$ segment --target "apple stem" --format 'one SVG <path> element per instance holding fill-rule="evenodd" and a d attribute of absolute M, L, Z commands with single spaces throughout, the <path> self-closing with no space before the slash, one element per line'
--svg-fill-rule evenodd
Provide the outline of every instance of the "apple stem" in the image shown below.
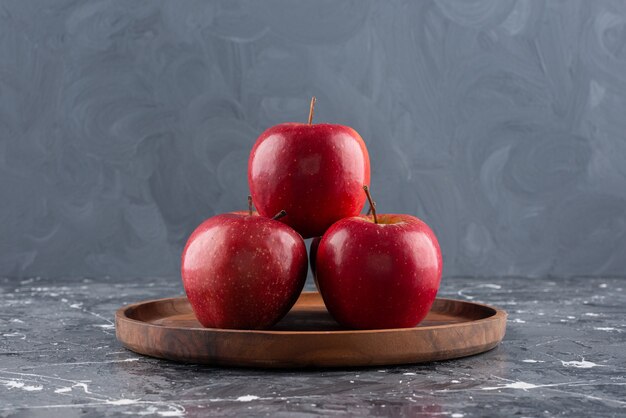
<path fill-rule="evenodd" d="M 308 119 L 308 125 L 311 125 L 312 123 L 313 118 L 314 114 L 314 107 L 316 102 L 316 98 L 317 97 L 313 96 L 310 103 L 310 107 Z"/>
<path fill-rule="evenodd" d="M 372 213 L 372 206 L 370 206 L 366 214 L 368 216 L 370 216 Z M 376 202 L 374 201 L 373 200 L 373 204 L 374 208 L 376 206 Z"/>
<path fill-rule="evenodd" d="M 277 220 L 287 215 L 287 212 L 285 210 L 281 210 L 281 211 L 272 217 L 271 219 L 276 220 Z"/>
<path fill-rule="evenodd" d="M 253 205 L 252 196 L 250 195 L 247 196 L 248 202 L 248 206 L 249 216 L 252 216 L 253 214 Z"/>
<path fill-rule="evenodd" d="M 371 196 L 369 189 L 367 185 L 363 185 L 363 189 L 366 195 L 370 205 L 370 209 L 374 219 L 375 224 L 379 224 L 378 223 L 376 212 L 376 206 Z"/>

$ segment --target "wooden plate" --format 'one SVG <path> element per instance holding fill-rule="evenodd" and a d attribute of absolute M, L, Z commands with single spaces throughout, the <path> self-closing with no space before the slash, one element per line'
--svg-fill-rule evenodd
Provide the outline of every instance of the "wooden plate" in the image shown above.
<path fill-rule="evenodd" d="M 142 302 L 122 307 L 116 313 L 116 336 L 126 348 L 141 354 L 177 361 L 216 365 L 273 368 L 312 367 L 336 367 L 390 365 L 450 359 L 477 354 L 493 348 L 504 338 L 507 312 L 487 305 L 448 299 L 437 299 L 427 317 L 419 326 L 412 328 L 356 331 L 342 329 L 329 315 L 318 292 L 303 292 L 288 315 L 272 329 L 263 331 L 229 330 L 203 328 L 197 321 L 186 298 L 171 298 Z"/>

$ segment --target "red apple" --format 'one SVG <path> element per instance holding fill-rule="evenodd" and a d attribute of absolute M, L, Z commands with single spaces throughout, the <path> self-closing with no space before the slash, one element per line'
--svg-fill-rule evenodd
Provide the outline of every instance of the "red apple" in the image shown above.
<path fill-rule="evenodd" d="M 366 198 L 362 188 L 363 184 L 370 185 L 370 169 L 369 156 L 363 140 L 355 130 L 346 126 L 330 124 L 311 124 L 314 100 L 312 100 L 308 124 L 300 123 L 286 123 L 273 126 L 261 134 L 254 145 L 249 159 L 248 178 L 251 193 L 258 211 L 262 216 L 270 216 L 282 209 L 286 210 L 288 214 L 282 221 L 292 227 L 305 238 L 320 236 L 335 222 L 342 218 L 359 215 Z"/>
<path fill-rule="evenodd" d="M 236 329 L 262 329 L 270 327 L 281 319 L 294 304 L 304 285 L 307 273 L 307 257 L 305 244 L 301 236 L 288 226 L 276 220 L 246 212 L 237 212 L 215 216 L 204 221 L 191 235 L 183 251 L 181 272 L 185 291 L 198 321 L 205 327 Z"/>
<path fill-rule="evenodd" d="M 432 306 L 439 287 L 442 270 L 442 259 L 438 241 L 432 230 L 422 221 L 414 216 L 390 214 L 377 215 L 374 209 L 374 217 L 362 216 L 346 218 L 334 224 L 322 237 L 316 255 L 316 274 L 321 294 L 330 313 L 339 323 L 348 328 L 363 329 L 402 328 L 413 327 L 423 320 Z"/>

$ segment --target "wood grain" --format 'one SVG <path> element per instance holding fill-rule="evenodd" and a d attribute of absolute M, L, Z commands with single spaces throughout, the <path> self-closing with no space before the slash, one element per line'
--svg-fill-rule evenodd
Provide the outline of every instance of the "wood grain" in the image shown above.
<path fill-rule="evenodd" d="M 120 308 L 116 313 L 116 334 L 119 341 L 127 348 L 140 354 L 177 361 L 227 366 L 275 368 L 340 367 L 387 365 L 426 362 L 474 355 L 494 348 L 504 338 L 507 315 L 505 311 L 483 304 L 447 299 L 437 299 L 426 319 L 416 328 L 377 330 L 344 330 L 329 315 L 318 292 L 303 292 L 296 304 L 287 316 L 272 329 L 264 331 L 230 330 L 203 328 L 197 321 L 186 298 L 171 298 L 142 302 Z"/>

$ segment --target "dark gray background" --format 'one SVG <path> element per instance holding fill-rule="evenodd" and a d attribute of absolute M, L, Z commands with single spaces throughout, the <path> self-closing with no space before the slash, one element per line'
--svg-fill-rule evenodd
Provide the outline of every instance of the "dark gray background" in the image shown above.
<path fill-rule="evenodd" d="M 319 97 L 315 120 L 347 124 L 359 131 L 369 147 L 372 163 L 372 190 L 382 212 L 407 212 L 424 218 L 438 234 L 444 255 L 444 275 L 624 275 L 626 268 L 626 1 L 360 1 L 209 2 L 173 1 L 19 1 L 0 2 L 0 276 L 111 275 L 116 276 L 177 275 L 180 251 L 187 236 L 200 221 L 216 213 L 245 208 L 247 153 L 262 130 L 281 121 L 305 121 L 311 94 Z"/>

